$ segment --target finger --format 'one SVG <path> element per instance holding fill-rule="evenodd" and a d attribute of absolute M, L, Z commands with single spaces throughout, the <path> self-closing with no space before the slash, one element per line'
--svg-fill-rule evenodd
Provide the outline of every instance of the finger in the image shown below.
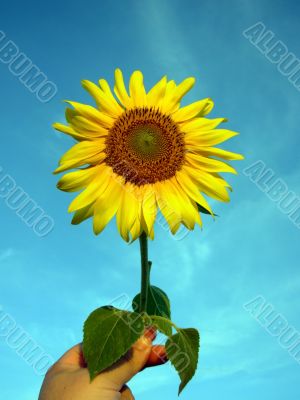
<path fill-rule="evenodd" d="M 154 345 L 156 346 L 152 346 L 151 352 L 145 365 L 145 369 L 147 367 L 151 367 L 160 365 L 165 364 L 168 360 L 168 358 L 166 352 L 165 346 L 161 345 Z"/>
<path fill-rule="evenodd" d="M 157 335 L 157 330 L 152 326 L 150 326 L 145 329 L 144 336 L 148 338 L 152 341 L 154 341 Z"/>
<path fill-rule="evenodd" d="M 70 349 L 55 363 L 55 367 L 57 368 L 74 367 L 82 368 L 86 367 L 86 363 L 84 359 L 82 348 L 82 344 L 77 344 Z"/>
<path fill-rule="evenodd" d="M 121 392 L 121 400 L 135 400 L 135 399 L 130 389 L 127 385 L 124 385 L 120 392 Z"/>

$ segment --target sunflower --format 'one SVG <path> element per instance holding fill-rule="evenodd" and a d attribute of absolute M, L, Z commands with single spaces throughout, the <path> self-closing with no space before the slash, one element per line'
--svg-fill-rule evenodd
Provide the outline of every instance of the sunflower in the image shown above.
<path fill-rule="evenodd" d="M 69 192 L 82 191 L 69 205 L 69 212 L 74 212 L 72 223 L 77 224 L 93 216 L 93 227 L 95 234 L 99 234 L 115 215 L 119 233 L 125 241 L 137 239 L 142 233 L 153 239 L 154 235 L 154 224 L 159 210 L 163 214 L 172 233 L 176 233 L 182 224 L 189 230 L 194 229 L 196 223 L 202 227 L 201 212 L 214 214 L 204 195 L 228 203 L 230 186 L 218 173 L 225 172 L 236 173 L 235 169 L 222 160 L 240 160 L 244 156 L 215 147 L 238 133 L 224 129 L 215 129 L 226 119 L 222 118 L 209 119 L 205 117 L 213 107 L 213 101 L 209 97 L 180 108 L 182 97 L 194 86 L 195 80 L 192 76 L 177 85 L 173 80 L 168 81 L 166 75 L 146 93 L 142 74 L 139 70 L 132 73 L 127 91 L 121 70 L 115 69 L 114 95 L 106 80 L 100 78 L 99 86 L 87 80 L 82 81 L 82 85 L 94 99 L 96 107 L 71 101 L 66 101 L 72 108 L 66 108 L 66 118 L 68 125 L 57 123 L 53 125 L 55 129 L 73 137 L 78 143 L 63 155 L 54 174 L 69 170 L 75 170 L 64 175 L 57 184 L 59 189 Z"/>

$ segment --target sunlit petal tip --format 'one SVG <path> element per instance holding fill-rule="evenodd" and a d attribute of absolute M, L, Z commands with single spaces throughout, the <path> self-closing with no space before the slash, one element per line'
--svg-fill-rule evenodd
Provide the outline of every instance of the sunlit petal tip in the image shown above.
<path fill-rule="evenodd" d="M 127 231 L 127 233 L 119 231 L 120 234 L 123 239 L 126 243 L 129 243 L 130 241 L 129 233 Z"/>
<path fill-rule="evenodd" d="M 56 168 L 53 172 L 54 175 L 59 174 L 61 171 L 62 173 L 63 165 L 60 165 L 60 166 Z"/>
<path fill-rule="evenodd" d="M 231 170 L 227 172 L 233 173 L 231 174 L 237 175 L 238 173 L 236 169 L 232 167 L 231 166 Z"/>
<path fill-rule="evenodd" d="M 82 80 L 81 83 L 82 86 L 86 91 L 91 83 L 92 85 L 92 82 L 87 80 Z"/>
<path fill-rule="evenodd" d="M 82 80 L 81 81 L 82 86 L 85 86 L 90 84 L 94 82 L 89 81 L 91 80 L 84 79 Z"/>
<path fill-rule="evenodd" d="M 202 101 L 205 101 L 206 103 L 204 107 L 196 116 L 197 117 L 203 117 L 207 115 L 211 112 L 214 107 L 214 103 L 212 99 L 211 98 L 207 98 Z"/>
<path fill-rule="evenodd" d="M 64 103 L 68 104 L 72 107 L 75 108 L 75 106 L 76 102 L 69 100 L 63 100 Z"/>
<path fill-rule="evenodd" d="M 52 124 L 52 128 L 57 129 L 55 130 L 60 130 L 58 129 L 61 124 L 57 122 L 56 122 Z"/>
<path fill-rule="evenodd" d="M 186 78 L 183 82 L 187 82 L 185 83 L 189 86 L 194 86 L 196 82 L 196 78 L 194 77 L 190 77 Z"/>
<path fill-rule="evenodd" d="M 190 77 L 185 79 L 177 86 L 177 90 L 179 91 L 180 95 L 179 100 L 189 91 L 190 91 L 195 84 L 196 83 L 196 79 L 194 77 Z"/>
<path fill-rule="evenodd" d="M 83 207 L 79 206 L 77 201 L 78 197 L 78 195 L 70 204 L 68 208 L 68 212 L 71 213 L 76 211 L 80 209 L 81 208 Z"/>
<path fill-rule="evenodd" d="M 100 78 L 98 81 L 99 86 L 101 87 L 103 86 L 104 88 L 109 87 L 110 87 L 108 83 L 104 78 Z"/>
<path fill-rule="evenodd" d="M 96 236 L 100 234 L 103 230 L 105 228 L 99 229 L 94 223 L 93 225 L 93 231 Z"/>
<path fill-rule="evenodd" d="M 136 70 L 132 73 L 131 77 L 137 78 L 137 77 L 141 79 L 143 79 L 143 74 L 140 70 Z"/>
<path fill-rule="evenodd" d="M 149 236 L 151 240 L 153 240 L 155 236 L 154 227 L 154 225 L 153 225 L 149 233 Z"/>

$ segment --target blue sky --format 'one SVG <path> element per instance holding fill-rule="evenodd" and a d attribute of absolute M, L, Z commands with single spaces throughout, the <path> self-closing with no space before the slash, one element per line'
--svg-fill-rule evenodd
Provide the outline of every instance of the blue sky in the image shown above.
<path fill-rule="evenodd" d="M 299 145 L 300 93 L 255 46 L 243 36 L 243 31 L 260 21 L 299 58 L 300 4 L 295 1 L 195 1 L 147 0 L 142 2 L 128 0 L 124 1 L 48 2 L 5 2 L 0 5 L 0 30 L 24 52 L 59 89 L 49 103 L 41 103 L 9 70 L 6 64 L 0 63 L 0 102 L 1 116 L 0 179 L 8 173 L 54 221 L 54 228 L 46 237 L 39 237 L 6 204 L 4 199 L 0 199 L 1 230 L 0 251 L 0 310 L 10 315 L 54 359 L 79 340 L 83 321 L 94 308 L 108 303 L 124 292 L 133 297 L 139 290 L 139 258 L 138 243 L 127 246 L 119 237 L 113 223 L 98 237 L 93 236 L 90 221 L 76 227 L 71 226 L 67 207 L 73 195 L 58 192 L 55 186 L 57 178 L 51 174 L 60 156 L 72 143 L 71 139 L 57 135 L 50 126 L 55 121 L 63 121 L 64 109 L 63 98 L 84 102 L 90 100 L 79 84 L 81 79 L 96 80 L 103 77 L 112 82 L 114 67 L 121 66 L 127 78 L 134 69 L 142 69 L 148 88 L 164 74 L 178 82 L 188 76 L 196 76 L 197 84 L 185 101 L 211 97 L 216 101 L 212 116 L 229 118 L 228 127 L 242 134 L 225 146 L 231 150 L 245 153 L 245 161 L 235 163 L 240 175 L 227 177 L 234 188 L 231 204 L 213 203 L 215 212 L 221 216 L 214 221 L 204 217 L 204 228 L 191 233 L 181 240 L 175 240 L 158 224 L 154 242 L 150 244 L 150 257 L 153 262 L 152 282 L 163 288 L 171 298 L 174 322 L 183 327 L 195 326 L 201 331 L 201 352 L 197 375 L 182 395 L 182 399 L 206 398 L 213 400 L 253 399 L 276 400 L 287 398 L 297 400 L 300 395 L 299 380 L 300 366 L 258 322 L 242 306 L 260 294 L 298 331 L 300 327 L 298 294 L 300 289 L 299 261 L 299 229 L 242 170 L 259 160 L 274 172 L 274 179 L 282 179 L 290 191 L 300 196 Z M 0 341 L 1 396 L 7 399 L 34 400 L 37 396 L 42 379 L 6 343 L 2 334 Z M 138 399 L 176 399 L 179 378 L 169 365 L 142 372 L 130 385 Z"/>

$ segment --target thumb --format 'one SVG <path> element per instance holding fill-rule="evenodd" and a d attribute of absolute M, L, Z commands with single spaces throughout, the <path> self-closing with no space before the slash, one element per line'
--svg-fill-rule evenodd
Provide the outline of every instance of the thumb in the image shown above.
<path fill-rule="evenodd" d="M 145 333 L 142 337 L 138 339 L 128 352 L 116 363 L 111 367 L 106 370 L 100 374 L 95 378 L 94 383 L 97 384 L 97 380 L 101 381 L 104 379 L 110 382 L 113 386 L 115 390 L 120 391 L 123 386 L 146 365 L 148 359 L 152 349 L 152 342 L 151 337 Z"/>

